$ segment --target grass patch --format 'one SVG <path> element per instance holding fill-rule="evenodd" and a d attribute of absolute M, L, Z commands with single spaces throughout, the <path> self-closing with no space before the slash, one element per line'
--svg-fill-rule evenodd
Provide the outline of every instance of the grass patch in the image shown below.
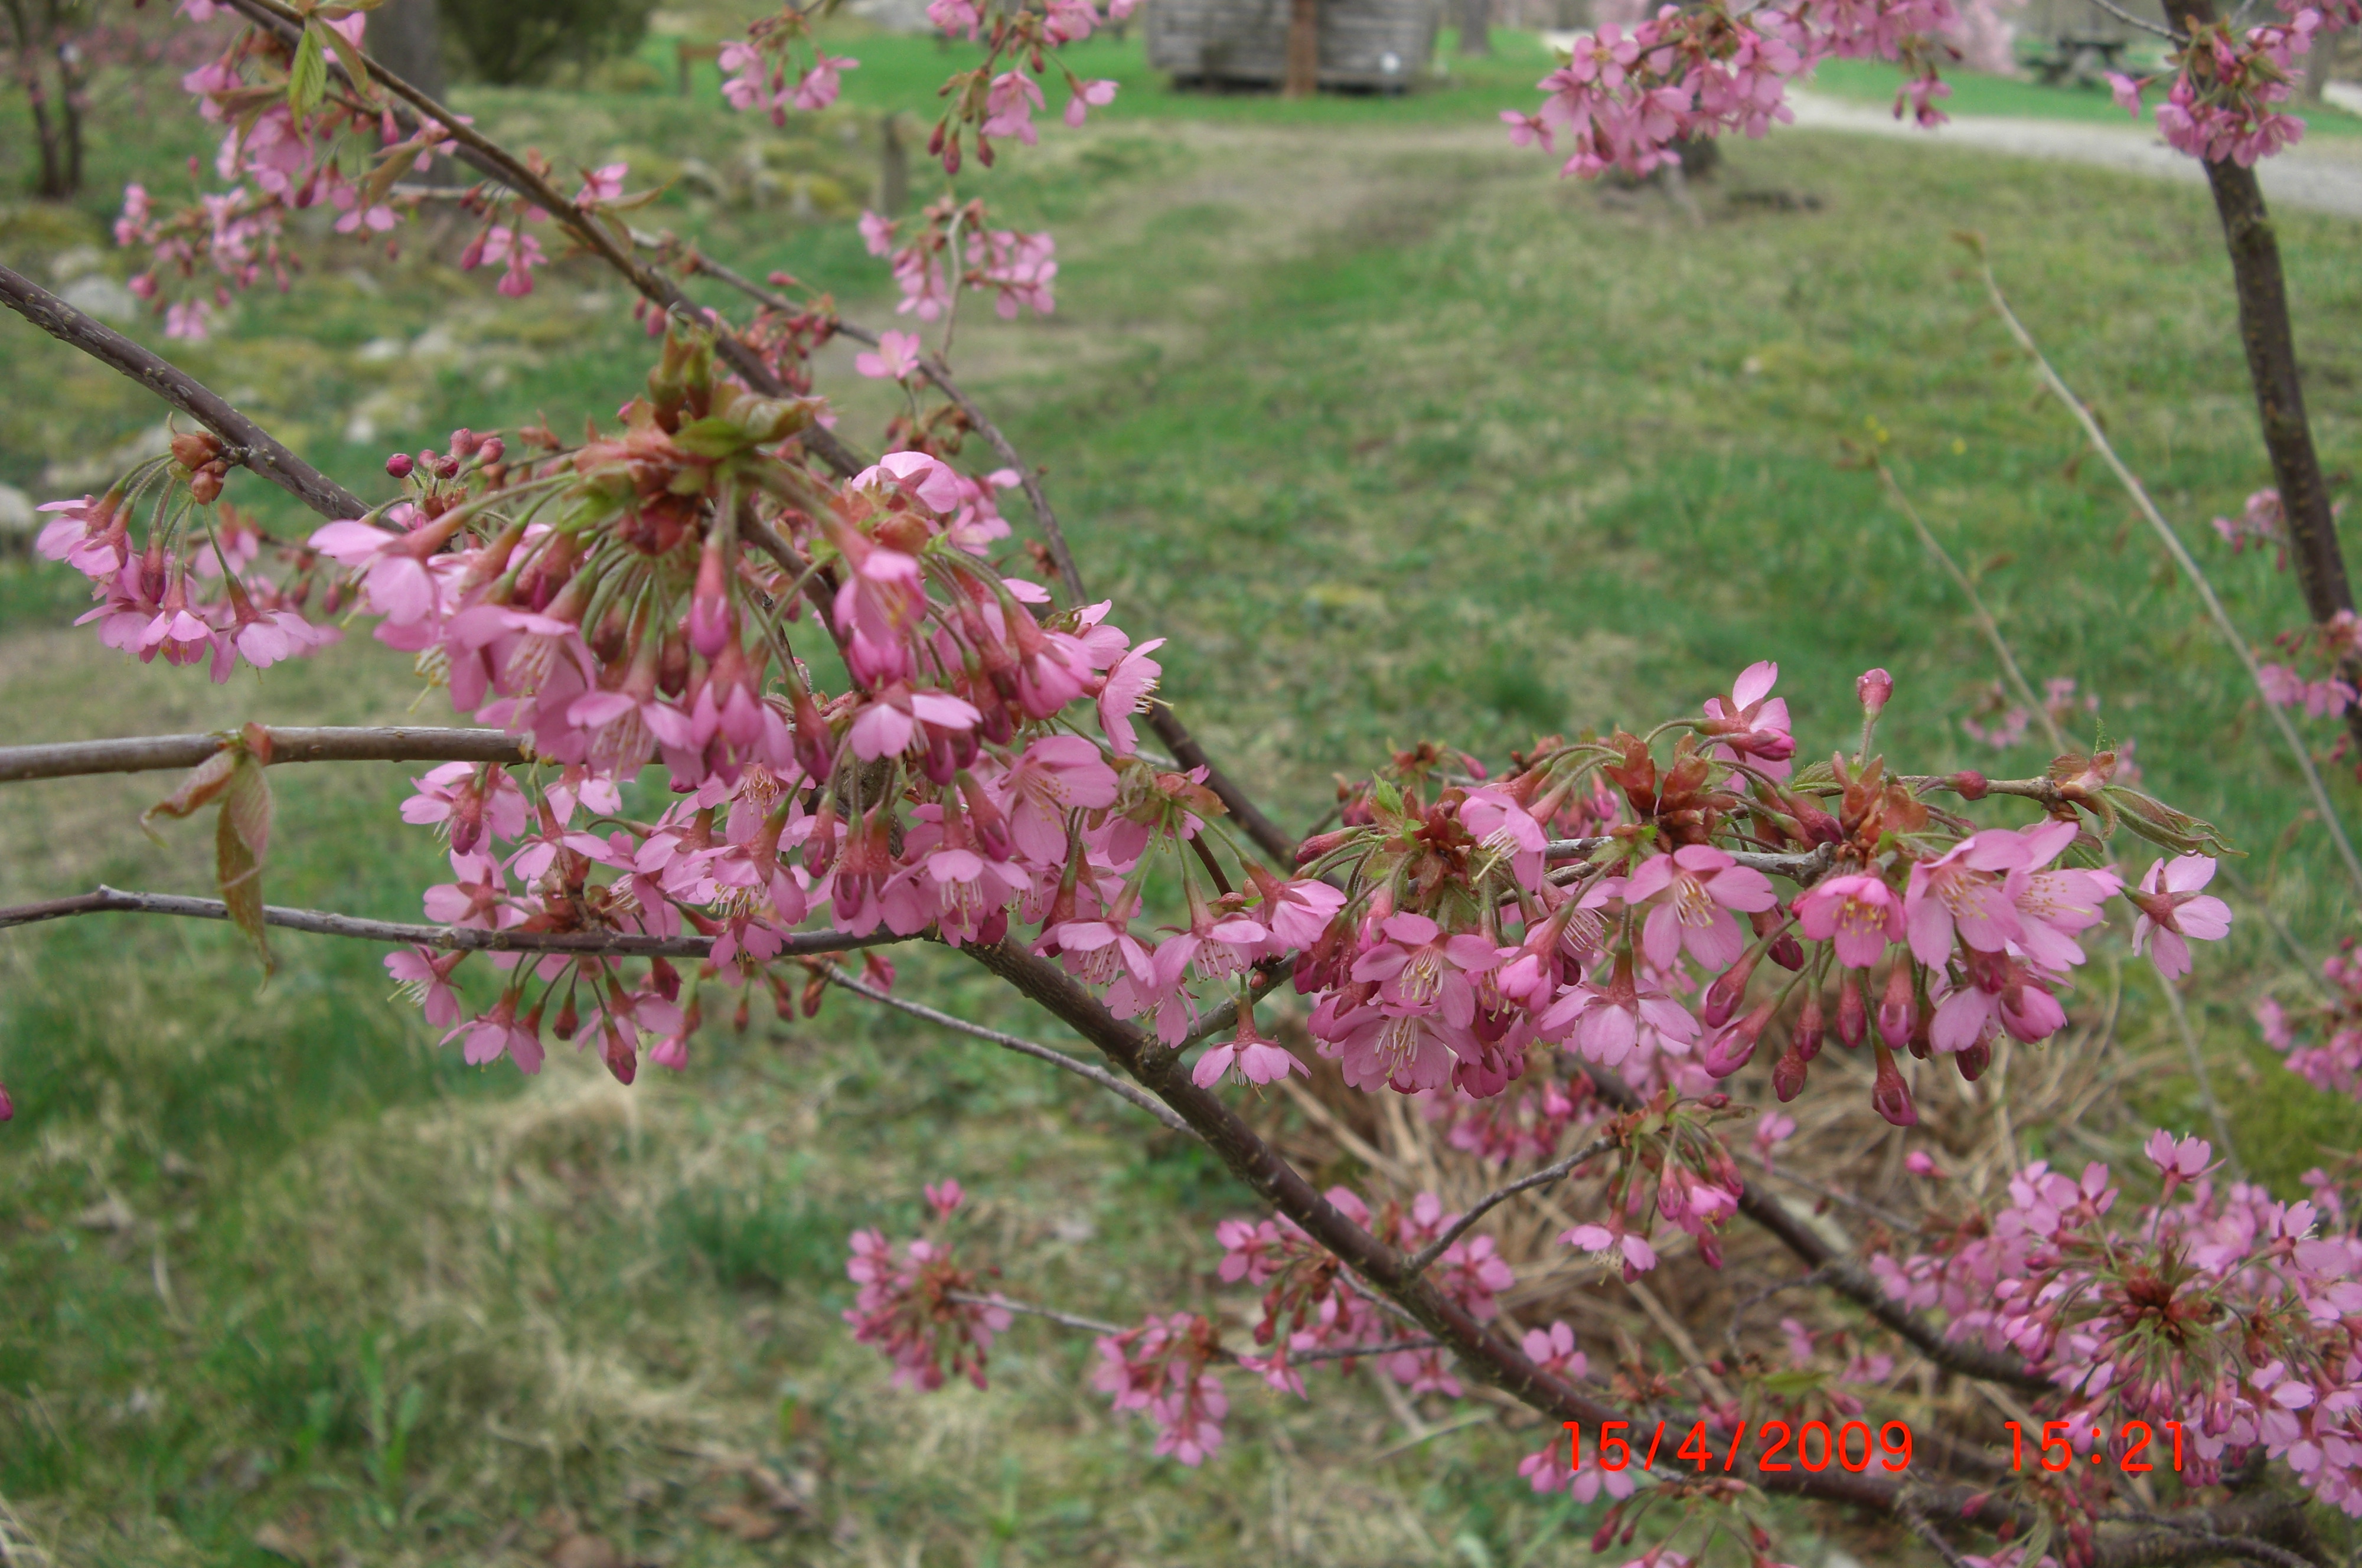
<path fill-rule="evenodd" d="M 2301 613 L 2268 559 L 2222 558 L 2203 525 L 2264 480 L 2213 221 L 2201 193 L 2102 174 L 1798 134 L 1735 148 L 1699 231 L 1654 198 L 1556 184 L 1541 160 L 1373 132 L 1383 114 L 1425 115 L 1439 96 L 1296 106 L 1352 123 L 1333 136 L 1272 100 L 1198 99 L 1220 134 L 1126 123 L 1045 143 L 984 179 L 1018 220 L 1062 225 L 1061 312 L 1010 331 L 963 319 L 962 355 L 1051 482 L 1088 573 L 1140 635 L 1169 635 L 1168 689 L 1221 756 L 1301 826 L 1329 805 L 1330 773 L 1430 735 L 1494 756 L 1541 731 L 1649 719 L 1772 657 L 1811 745 L 1842 741 L 1860 668 L 1895 672 L 1889 741 L 1932 766 L 2031 771 L 2042 758 L 1973 745 L 1956 722 L 1994 674 L 1967 613 L 1838 441 L 1878 442 L 1988 594 L 2034 677 L 2074 676 L 2168 797 L 2213 814 L 2255 854 L 2242 874 L 2316 945 L 2343 927 L 2346 902 L 2294 781 L 2195 604 L 2011 360 L 1941 237 L 1972 225 L 2062 370 L 2094 402 L 2259 639 Z M 1244 1206 L 1206 1159 L 1076 1087 L 834 1001 L 818 1021 L 708 1029 L 686 1075 L 621 1090 L 566 1052 L 540 1082 L 466 1069 L 387 998 L 376 953 L 284 937 L 281 975 L 263 990 L 230 933 L 118 919 L 9 933 L 0 954 L 0 1072 L 21 1109 L 0 1145 L 0 1492 L 66 1563 L 263 1563 L 257 1536 L 376 1563 L 535 1562 L 576 1526 L 663 1562 L 1093 1561 L 1552 1562 L 1591 1531 L 1586 1510 L 1536 1504 L 1513 1472 L 1533 1432 L 1477 1430 L 1374 1463 L 1400 1431 L 1372 1397 L 1297 1408 L 1241 1387 L 1231 1443 L 1202 1474 L 1150 1459 L 1145 1433 L 1080 1386 L 1088 1347 L 1025 1325 L 986 1394 L 901 1395 L 841 1326 L 843 1233 L 913 1220 L 920 1181 L 957 1175 L 980 1198 L 971 1225 L 1014 1289 L 1114 1319 L 1167 1303 L 1217 1302 L 1209 1220 Z M 643 375 L 647 348 L 600 277 L 571 262 L 515 304 L 445 273 L 424 236 L 395 263 L 337 259 L 182 358 L 348 480 L 450 427 L 612 407 Z M 364 640 L 249 688 L 129 665 L 55 626 L 75 606 L 51 570 L 0 573 L 0 739 L 18 740 L 273 722 L 372 722 L 405 712 L 412 684 Z M 435 869 L 432 843 L 392 828 L 400 770 L 284 770 L 273 899 L 403 916 Z M 204 886 L 198 823 L 152 850 L 128 829 L 158 778 L 0 792 L 0 883 L 12 900 L 89 885 Z M 2279 962 L 2249 920 L 2194 1002 L 2251 1165 L 2279 1184 L 2362 1132 L 2353 1106 L 2304 1089 L 2252 1041 L 2243 1007 Z M 154 425 L 143 396 L 13 327 L 0 351 L 13 382 L 57 390 L 0 409 L 0 476 L 17 483 Z M 720 169 L 753 128 L 650 94 L 464 94 L 488 122 L 590 159 L 635 146 Z M 759 266 L 793 266 L 876 310 L 881 279 L 845 233 L 773 204 L 675 188 L 654 216 Z M 2362 376 L 2362 302 L 2348 223 L 2295 214 L 2279 222 L 2315 385 Z M 943 956 L 912 960 L 904 983 L 966 1014 L 1039 1031 L 983 978 Z M 84 210 L 15 214 L 0 247 L 36 264 L 97 233 L 97 200 Z M 767 1540 L 741 1539 L 749 1460 L 811 1499 Z M 939 58 L 880 44 L 849 80 L 856 99 Z M 2314 413 L 2329 468 L 2356 461 L 2351 400 L 2325 394 Z M 2121 1034 L 2163 1037 L 2146 967 L 2126 965 Z M 2140 1091 L 2158 1116 L 2200 1125 L 2185 1083 Z M 855 388 L 844 428 L 872 445 L 885 403 Z M 1729 201 L 1735 191 L 1813 193 L 1817 212 Z M 170 129 L 106 152 L 117 171 L 159 156 Z M 2080 1022 L 2106 1010 L 2104 963 L 2074 1002 Z"/>

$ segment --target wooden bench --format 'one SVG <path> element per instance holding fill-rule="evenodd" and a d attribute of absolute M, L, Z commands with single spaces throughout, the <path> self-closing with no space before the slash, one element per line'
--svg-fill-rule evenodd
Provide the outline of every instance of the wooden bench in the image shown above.
<path fill-rule="evenodd" d="M 721 44 L 694 44 L 681 40 L 677 45 L 677 79 L 679 94 L 685 96 L 690 93 L 692 65 L 701 62 L 717 62 L 722 48 Z"/>

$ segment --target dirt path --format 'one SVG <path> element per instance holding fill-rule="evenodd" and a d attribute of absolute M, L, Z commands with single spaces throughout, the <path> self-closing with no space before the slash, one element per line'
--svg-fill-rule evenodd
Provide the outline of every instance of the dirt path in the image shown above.
<path fill-rule="evenodd" d="M 1791 94 L 1796 127 L 1909 138 L 1931 146 L 2078 162 L 2193 183 L 2203 183 L 2203 171 L 2196 161 L 2169 147 L 2150 129 L 2126 125 L 2122 128 L 2080 122 L 1989 117 L 1959 117 L 1931 133 L 1896 120 L 1883 109 L 1799 92 Z M 2257 173 L 2268 202 L 2351 216 L 2362 216 L 2362 148 L 2344 139 L 2318 138 L 2258 164 Z"/>

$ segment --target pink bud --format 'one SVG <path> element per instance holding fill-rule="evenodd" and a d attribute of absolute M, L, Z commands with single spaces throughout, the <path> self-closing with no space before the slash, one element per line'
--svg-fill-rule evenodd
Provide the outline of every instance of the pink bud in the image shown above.
<path fill-rule="evenodd" d="M 1841 981 L 1837 1010 L 1837 1032 L 1839 1043 L 1849 1049 L 1858 1049 L 1868 1034 L 1868 1019 L 1858 974 L 1849 969 Z"/>
<path fill-rule="evenodd" d="M 1874 718 L 1881 713 L 1891 697 L 1893 688 L 1893 677 L 1884 668 L 1871 668 L 1859 677 L 1856 683 L 1857 694 L 1866 716 Z"/>
<path fill-rule="evenodd" d="M 414 470 L 413 459 L 406 454 L 395 453 L 387 459 L 385 466 L 388 474 L 397 480 L 406 479 Z"/>
<path fill-rule="evenodd" d="M 602 1062 L 614 1078 L 623 1085 L 630 1086 L 636 1075 L 637 1058 L 635 1049 L 611 1022 L 602 1032 Z"/>
<path fill-rule="evenodd" d="M 0 1085 L 0 1123 L 4 1123 L 13 1119 L 14 1111 L 13 1102 L 5 1087 Z"/>
<path fill-rule="evenodd" d="M 1717 1028 L 1727 1022 L 1737 1010 L 1760 955 L 1750 950 L 1727 970 L 1715 979 L 1706 990 L 1700 1011 L 1701 1021 L 1709 1029 Z"/>
<path fill-rule="evenodd" d="M 505 452 L 505 443 L 500 436 L 491 436 L 481 440 L 478 447 L 478 455 L 481 462 L 486 465 L 496 464 L 502 460 Z"/>
<path fill-rule="evenodd" d="M 464 426 L 453 432 L 450 443 L 450 451 L 453 458 L 465 458 L 476 451 L 479 442 L 478 438 L 472 431 Z"/>
<path fill-rule="evenodd" d="M 1791 1031 L 1791 1051 L 1798 1055 L 1801 1063 L 1808 1063 L 1819 1054 L 1823 1042 L 1825 1025 L 1822 1001 L 1818 988 L 1809 989 L 1800 1012 Z"/>
<path fill-rule="evenodd" d="M 1908 1089 L 1892 1054 L 1881 1041 L 1873 1045 L 1876 1061 L 1876 1073 L 1872 1096 L 1873 1108 L 1893 1125 L 1905 1127 L 1915 1125 L 1917 1118 Z"/>
<path fill-rule="evenodd" d="M 1741 1020 L 1707 1042 L 1701 1064 L 1710 1076 L 1719 1080 L 1732 1076 L 1749 1062 L 1777 1005 L 1776 999 L 1765 999 Z"/>
<path fill-rule="evenodd" d="M 1905 1045 L 1909 1040 L 1915 1015 L 1910 964 L 1907 959 L 1898 959 L 1892 966 L 1877 1012 L 1877 1026 L 1880 1036 L 1887 1046 L 1899 1048 Z"/>
<path fill-rule="evenodd" d="M 1982 774 L 1973 769 L 1965 769 L 1950 777 L 1949 783 L 1954 791 L 1966 801 L 1976 801 L 1984 798 L 1988 790 L 1988 782 Z"/>
<path fill-rule="evenodd" d="M 725 553 L 719 540 L 710 536 L 704 544 L 688 618 L 689 637 L 698 653 L 710 660 L 720 653 L 729 635 Z"/>
<path fill-rule="evenodd" d="M 1772 1082 L 1777 1099 L 1783 1103 L 1791 1101 L 1800 1093 L 1807 1078 L 1807 1058 L 1800 1054 L 1794 1042 L 1775 1063 L 1772 1071 Z"/>
<path fill-rule="evenodd" d="M 1952 1055 L 1952 1062 L 1964 1081 L 1975 1082 L 1990 1065 L 1992 1053 L 1991 1043 L 1985 1040 L 1980 1040 Z"/>

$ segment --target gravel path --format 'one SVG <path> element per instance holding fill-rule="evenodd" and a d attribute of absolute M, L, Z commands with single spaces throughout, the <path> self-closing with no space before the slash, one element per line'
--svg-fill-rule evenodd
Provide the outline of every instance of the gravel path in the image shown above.
<path fill-rule="evenodd" d="M 2072 161 L 2202 184 L 2203 171 L 2196 161 L 2165 145 L 2151 129 L 2127 125 L 2122 129 L 2090 123 L 1990 117 L 1959 117 L 1931 133 L 1897 120 L 1881 108 L 1791 91 L 1796 127 L 1910 138 L 1926 145 Z M 2257 171 L 2268 202 L 2362 217 L 2362 149 L 2345 139 L 2319 138 L 2262 161 Z"/>

